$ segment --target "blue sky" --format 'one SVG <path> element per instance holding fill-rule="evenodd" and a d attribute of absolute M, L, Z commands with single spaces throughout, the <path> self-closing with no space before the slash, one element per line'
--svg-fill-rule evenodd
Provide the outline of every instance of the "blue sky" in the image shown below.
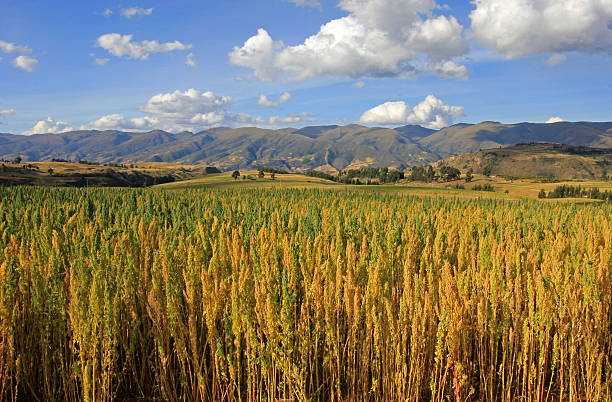
<path fill-rule="evenodd" d="M 0 12 L 0 132 L 31 134 L 89 128 L 145 131 L 156 128 L 172 131 L 195 131 L 219 125 L 275 127 L 356 123 L 383 125 L 421 124 L 435 129 L 458 122 L 500 121 L 509 123 L 525 121 L 544 122 L 554 116 L 570 121 L 612 121 L 612 3 L 599 0 L 492 0 L 436 2 L 432 0 L 317 0 L 136 1 L 61 2 L 2 0 Z"/>

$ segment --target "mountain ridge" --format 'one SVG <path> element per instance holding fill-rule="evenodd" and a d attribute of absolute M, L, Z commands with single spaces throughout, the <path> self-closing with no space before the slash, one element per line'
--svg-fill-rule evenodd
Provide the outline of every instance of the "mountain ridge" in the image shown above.
<path fill-rule="evenodd" d="M 0 159 L 13 159 L 18 156 L 28 161 L 44 161 L 56 158 L 107 163 L 146 162 L 176 162 L 194 164 L 205 163 L 224 170 L 254 168 L 265 166 L 301 171 L 315 169 L 331 172 L 349 168 L 370 167 L 391 167 L 403 169 L 411 166 L 428 164 L 454 155 L 529 142 L 541 142 L 604 148 L 612 148 L 612 122 L 562 122 L 549 124 L 535 123 L 505 124 L 487 121 L 475 124 L 461 123 L 438 130 L 411 125 L 392 128 L 363 126 L 359 124 L 314 126 L 299 128 L 266 129 L 254 127 L 217 127 L 193 133 L 189 132 L 171 133 L 160 130 L 145 132 L 131 132 L 116 130 L 80 130 L 56 134 L 39 134 L 28 136 L 0 133 Z"/>

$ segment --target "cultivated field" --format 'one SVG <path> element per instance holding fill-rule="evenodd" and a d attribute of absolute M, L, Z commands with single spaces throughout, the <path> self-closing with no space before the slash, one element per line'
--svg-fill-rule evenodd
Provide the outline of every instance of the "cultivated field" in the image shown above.
<path fill-rule="evenodd" d="M 406 400 L 597 401 L 612 400 L 612 205 L 475 199 L 469 190 L 434 189 L 451 194 L 463 191 L 469 198 L 419 196 L 417 186 L 354 186 L 359 188 L 312 182 L 318 179 L 235 180 L 221 175 L 191 189 L 68 189 L 28 187 L 0 188 L 0 400 L 300 400 Z M 322 191 L 322 185 L 350 191 Z M 512 196 L 496 190 L 494 196 Z M 240 188 L 247 184 L 264 188 Z"/>
<path fill-rule="evenodd" d="M 339 190 L 426 196 L 438 196 L 464 198 L 485 198 L 514 200 L 537 199 L 540 190 L 550 191 L 560 185 L 564 184 L 589 188 L 594 187 L 604 191 L 612 191 L 612 181 L 574 180 L 563 180 L 545 183 L 532 179 L 508 179 L 501 177 L 489 177 L 482 175 L 474 175 L 474 180 L 467 184 L 463 179 L 447 183 L 434 183 L 412 182 L 404 180 L 397 184 L 373 185 L 350 185 L 342 184 L 328 180 L 297 174 L 276 174 L 274 180 L 270 179 L 270 174 L 266 173 L 264 178 L 258 178 L 257 171 L 241 171 L 240 177 L 236 179 L 231 177 L 232 172 L 213 174 L 198 178 L 157 185 L 156 188 L 165 189 L 300 189 L 330 189 Z M 474 191 L 472 187 L 481 186 L 485 184 L 493 185 L 494 191 Z M 554 202 L 577 201 L 575 200 L 561 199 Z M 580 199 L 581 202 L 589 202 L 585 199 Z M 465 188 L 456 188 L 460 186 Z M 553 200 L 544 200 L 548 202 Z"/>

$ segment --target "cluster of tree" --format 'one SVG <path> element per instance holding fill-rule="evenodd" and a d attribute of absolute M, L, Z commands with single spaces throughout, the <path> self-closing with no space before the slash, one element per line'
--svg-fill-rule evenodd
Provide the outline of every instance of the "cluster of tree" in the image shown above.
<path fill-rule="evenodd" d="M 355 184 L 359 185 L 363 184 L 370 185 L 385 183 L 394 183 L 405 178 L 403 171 L 395 170 L 389 170 L 389 168 L 378 168 L 373 167 L 369 168 L 352 169 L 341 171 L 336 175 L 334 175 L 314 170 L 307 171 L 305 175 L 324 179 L 346 184 Z"/>
<path fill-rule="evenodd" d="M 335 181 L 336 180 L 336 176 L 323 172 L 315 170 L 310 170 L 304 173 L 307 176 L 319 178 L 327 180 Z"/>
<path fill-rule="evenodd" d="M 608 201 L 612 201 L 612 191 L 602 191 L 597 188 L 585 188 L 580 186 L 560 185 L 553 190 L 547 193 L 544 189 L 541 189 L 538 195 L 539 198 L 583 198 L 596 199 Z"/>
<path fill-rule="evenodd" d="M 5 163 L 10 163 L 19 164 L 21 163 L 23 159 L 19 156 L 18 156 L 12 160 L 4 159 L 1 161 Z"/>
<path fill-rule="evenodd" d="M 205 173 L 207 174 L 211 174 L 222 173 L 222 171 L 215 167 L 209 166 L 208 165 L 205 169 Z"/>
<path fill-rule="evenodd" d="M 378 183 L 394 183 L 400 180 L 404 179 L 404 171 L 395 170 L 391 171 L 388 167 L 383 168 L 369 167 L 371 168 L 352 169 L 339 172 L 337 179 L 337 181 L 344 183 L 348 183 L 363 184 L 361 179 L 365 179 L 365 184 L 372 184 L 378 181 Z"/>
<path fill-rule="evenodd" d="M 431 182 L 435 181 L 446 182 L 460 179 L 461 173 L 459 169 L 445 165 L 440 166 L 438 170 L 435 169 L 430 165 L 426 167 L 416 167 L 412 168 L 410 173 L 407 178 L 411 181 L 416 181 Z M 469 176 L 466 176 L 466 181 L 471 181 L 472 176 L 470 171 Z"/>
<path fill-rule="evenodd" d="M 258 171 L 258 176 L 259 178 L 263 178 L 265 177 L 265 173 L 268 172 L 271 180 L 275 180 L 276 173 L 279 173 L 273 170 L 277 170 L 275 169 L 270 169 L 270 171 L 264 170 L 267 168 L 260 168 Z M 241 175 L 240 171 L 239 170 L 234 170 L 236 171 L 233 171 L 231 176 L 235 180 L 237 180 Z M 243 175 L 242 180 L 251 179 L 251 175 Z M 290 172 L 285 171 L 281 171 L 282 173 L 280 174 L 287 174 Z"/>
<path fill-rule="evenodd" d="M 289 174 L 290 172 L 286 170 L 268 167 L 261 167 L 257 169 L 260 175 L 262 171 L 265 175 L 265 173 L 276 174 Z"/>

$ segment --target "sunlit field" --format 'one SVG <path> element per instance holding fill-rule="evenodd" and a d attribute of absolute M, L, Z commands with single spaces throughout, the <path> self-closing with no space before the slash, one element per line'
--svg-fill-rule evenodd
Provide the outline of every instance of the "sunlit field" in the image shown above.
<path fill-rule="evenodd" d="M 425 197 L 377 192 L 288 189 L 207 189 L 189 190 L 67 189 L 24 187 L 0 189 L 0 391 L 2 400 L 253 400 L 593 400 L 612 399 L 612 206 L 608 203 L 588 204 Z"/>

